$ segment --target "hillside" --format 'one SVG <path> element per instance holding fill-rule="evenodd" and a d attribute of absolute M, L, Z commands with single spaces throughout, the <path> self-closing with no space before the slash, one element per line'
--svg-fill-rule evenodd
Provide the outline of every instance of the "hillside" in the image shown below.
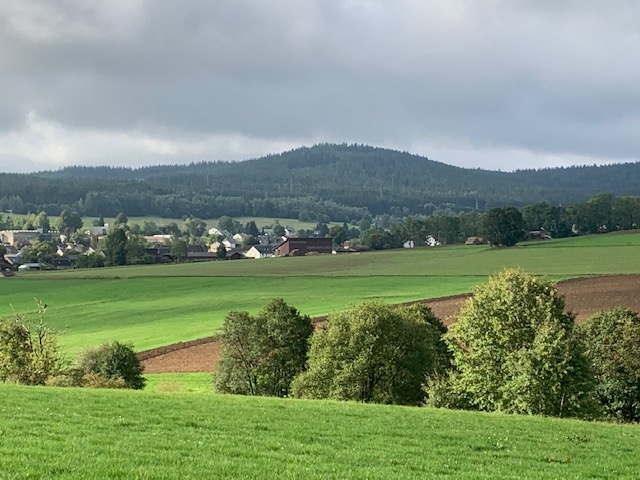
<path fill-rule="evenodd" d="M 204 219 L 225 215 L 315 219 L 318 214 L 325 214 L 335 221 L 349 221 L 370 213 L 425 214 L 447 210 L 487 209 L 508 204 L 518 206 L 544 201 L 554 204 L 570 204 L 603 192 L 620 196 L 639 194 L 640 163 L 521 171 L 510 173 L 455 167 L 413 154 L 368 146 L 321 144 L 310 148 L 304 147 L 283 153 L 235 163 L 204 162 L 183 166 L 159 166 L 134 169 L 102 167 L 69 167 L 58 171 L 27 174 L 0 174 L 0 210 L 12 210 L 16 213 L 44 210 L 56 216 L 65 204 L 85 216 L 113 216 L 122 211 L 129 215 L 152 215 L 178 218 L 190 214 Z"/>
<path fill-rule="evenodd" d="M 69 389 L 0 385 L 0 402 L 2 406 L 0 456 L 3 478 L 430 478 L 638 478 L 640 438 L 637 426 L 595 423 L 530 416 L 514 416 L 434 409 L 270 398 L 252 398 L 204 394 L 156 394 L 143 392 Z"/>

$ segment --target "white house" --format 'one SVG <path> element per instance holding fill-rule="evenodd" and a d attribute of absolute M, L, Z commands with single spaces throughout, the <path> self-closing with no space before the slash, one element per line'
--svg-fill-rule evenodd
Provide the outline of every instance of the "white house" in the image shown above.
<path fill-rule="evenodd" d="M 273 247 L 268 245 L 254 245 L 245 253 L 245 257 L 258 259 L 261 258 L 268 258 L 274 256 Z"/>
<path fill-rule="evenodd" d="M 227 251 L 230 250 L 237 248 L 237 245 L 234 239 L 232 237 L 230 238 L 226 238 L 220 242 L 214 242 L 209 245 L 209 251 L 212 252 L 216 252 L 220 244 L 224 245 Z"/>
<path fill-rule="evenodd" d="M 432 235 L 428 235 L 426 239 L 426 245 L 431 247 L 440 246 L 441 244 L 440 242 L 435 239 Z"/>
<path fill-rule="evenodd" d="M 226 237 L 224 238 L 228 238 L 232 237 L 232 235 L 229 231 L 222 229 L 222 230 L 215 227 L 213 227 L 208 230 L 208 234 L 212 236 L 216 236 L 220 235 Z"/>
<path fill-rule="evenodd" d="M 108 233 L 108 227 L 106 226 L 93 226 L 89 228 L 88 233 L 89 235 L 94 236 L 106 236 Z"/>

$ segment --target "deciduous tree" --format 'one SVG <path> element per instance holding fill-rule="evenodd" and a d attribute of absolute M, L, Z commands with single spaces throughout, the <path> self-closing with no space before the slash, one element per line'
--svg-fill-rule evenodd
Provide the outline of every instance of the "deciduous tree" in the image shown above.
<path fill-rule="evenodd" d="M 640 420 L 640 319 L 637 313 L 624 308 L 615 308 L 610 310 L 598 312 L 578 328 L 582 336 L 586 350 L 586 354 L 594 369 L 596 381 L 596 396 L 606 415 L 623 421 L 636 422 Z"/>
<path fill-rule="evenodd" d="M 251 395 L 287 396 L 294 377 L 304 369 L 307 356 L 308 340 L 313 330 L 309 317 L 300 314 L 298 310 L 288 305 L 281 299 L 274 299 L 261 310 L 257 316 L 253 316 L 246 312 L 230 312 L 225 319 L 221 336 L 222 354 L 217 366 L 215 383 L 218 392 Z"/>
<path fill-rule="evenodd" d="M 585 415 L 592 406 L 593 377 L 583 352 L 581 344 L 574 333 L 574 318 L 564 312 L 565 302 L 557 293 L 555 286 L 518 269 L 507 269 L 491 277 L 486 284 L 478 286 L 473 297 L 467 301 L 447 335 L 454 357 L 453 362 L 455 370 L 449 378 L 447 401 L 434 400 L 441 405 L 492 411 L 539 414 L 557 416 Z"/>
<path fill-rule="evenodd" d="M 293 390 L 295 396 L 306 398 L 327 398 L 382 403 L 409 404 L 421 404 L 425 395 L 421 386 L 428 376 L 444 374 L 449 365 L 449 354 L 441 337 L 446 329 L 427 306 L 396 307 L 373 302 L 359 305 L 330 318 L 324 328 L 313 335 L 309 353 L 308 369 L 294 379 Z"/>
<path fill-rule="evenodd" d="M 143 389 L 146 381 L 143 375 L 143 367 L 137 357 L 132 345 L 125 344 L 117 341 L 105 343 L 96 348 L 86 349 L 80 353 L 77 359 L 75 369 L 81 373 L 83 377 L 82 384 L 89 382 L 101 386 L 112 387 L 117 385 L 110 382 L 96 382 L 95 375 L 113 381 L 122 380 L 126 388 L 137 389 Z"/>
<path fill-rule="evenodd" d="M 503 246 L 513 246 L 524 238 L 524 221 L 521 213 L 515 207 L 506 207 L 502 208 L 495 208 L 486 213 L 483 219 L 483 223 L 482 230 L 485 237 L 492 245 Z"/>
<path fill-rule="evenodd" d="M 126 265 L 127 255 L 127 237 L 125 231 L 120 228 L 114 228 L 107 236 L 105 242 L 105 246 L 106 264 L 110 266 Z"/>

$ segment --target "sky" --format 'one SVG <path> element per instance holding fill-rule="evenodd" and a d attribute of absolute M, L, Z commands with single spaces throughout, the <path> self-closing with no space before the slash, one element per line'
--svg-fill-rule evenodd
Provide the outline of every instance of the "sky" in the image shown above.
<path fill-rule="evenodd" d="M 103 2 L 80 0 L 2 0 L 0 7 L 0 173 L 56 169 L 69 165 L 141 166 L 223 160 L 238 161 L 323 142 L 368 144 L 411 152 L 452 165 L 499 170 L 640 161 L 640 0 L 275 0 L 155 1 L 147 0 L 111 0 Z"/>

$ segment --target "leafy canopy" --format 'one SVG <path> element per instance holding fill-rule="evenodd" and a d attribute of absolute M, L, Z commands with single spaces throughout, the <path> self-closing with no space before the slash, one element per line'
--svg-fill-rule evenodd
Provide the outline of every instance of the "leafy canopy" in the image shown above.
<path fill-rule="evenodd" d="M 446 329 L 427 306 L 395 307 L 373 302 L 359 305 L 330 318 L 324 328 L 313 335 L 309 355 L 308 370 L 297 377 L 293 383 L 294 396 L 306 398 L 328 398 L 380 403 L 409 404 L 421 404 L 424 396 L 422 385 L 428 375 L 444 373 L 449 364 L 449 356 L 441 337 Z"/>
<path fill-rule="evenodd" d="M 246 312 L 230 312 L 225 319 L 220 337 L 221 343 L 221 357 L 217 365 L 215 383 L 217 392 L 250 395 L 287 396 L 294 377 L 304 369 L 307 358 L 308 340 L 313 330 L 310 318 L 300 314 L 298 310 L 280 298 L 275 298 L 264 307 L 256 317 Z"/>
<path fill-rule="evenodd" d="M 624 308 L 615 308 L 596 313 L 586 322 L 578 327 L 586 348 L 586 354 L 594 369 L 596 381 L 596 396 L 606 415 L 612 418 L 630 422 L 640 421 L 640 318 L 637 313 Z"/>
<path fill-rule="evenodd" d="M 581 346 L 574 334 L 574 321 L 573 316 L 564 312 L 564 300 L 558 296 L 555 286 L 518 269 L 507 269 L 489 278 L 486 284 L 477 287 L 474 295 L 463 308 L 447 337 L 453 356 L 454 370 L 445 389 L 445 401 L 439 400 L 440 405 L 484 410 L 561 416 L 585 414 L 590 406 L 593 380 Z"/>

